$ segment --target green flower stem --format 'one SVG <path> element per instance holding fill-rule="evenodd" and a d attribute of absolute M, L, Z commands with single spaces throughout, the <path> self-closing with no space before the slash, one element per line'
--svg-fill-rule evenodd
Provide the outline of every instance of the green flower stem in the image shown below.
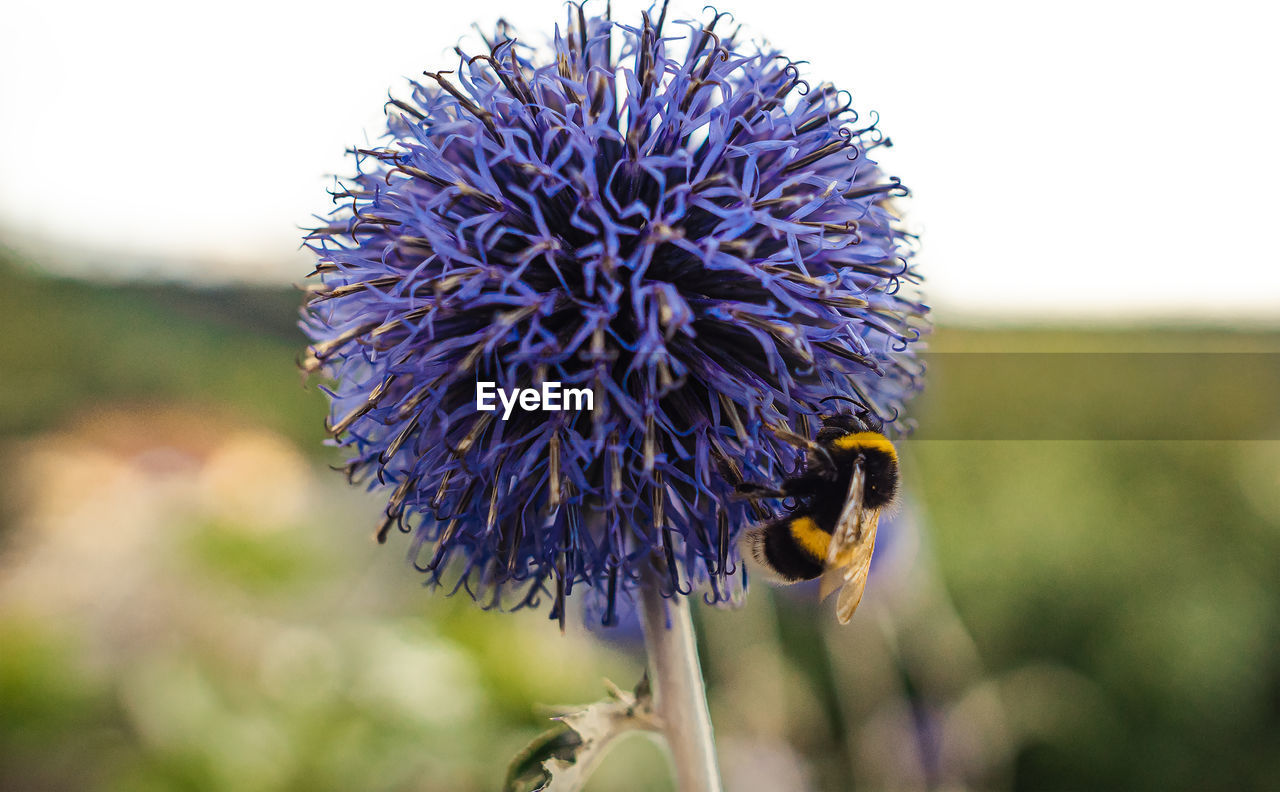
<path fill-rule="evenodd" d="M 661 595 L 656 574 L 651 571 L 641 585 L 641 609 L 656 711 L 675 766 L 678 792 L 721 792 L 722 788 L 704 685 L 698 658 L 688 598 L 680 596 L 665 598 Z"/>

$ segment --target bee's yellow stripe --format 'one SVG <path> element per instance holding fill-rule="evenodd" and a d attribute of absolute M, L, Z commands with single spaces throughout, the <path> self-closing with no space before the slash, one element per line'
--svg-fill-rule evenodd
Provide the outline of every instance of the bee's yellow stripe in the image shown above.
<path fill-rule="evenodd" d="M 800 549 L 812 559 L 821 564 L 825 560 L 832 535 L 820 529 L 814 520 L 809 517 L 800 517 L 791 521 L 789 525 L 790 535 Z"/>
<path fill-rule="evenodd" d="M 880 451 L 896 461 L 897 457 L 896 450 L 890 441 L 882 434 L 875 432 L 856 432 L 836 438 L 833 443 L 836 448 L 843 450 L 849 450 L 862 449 Z"/>

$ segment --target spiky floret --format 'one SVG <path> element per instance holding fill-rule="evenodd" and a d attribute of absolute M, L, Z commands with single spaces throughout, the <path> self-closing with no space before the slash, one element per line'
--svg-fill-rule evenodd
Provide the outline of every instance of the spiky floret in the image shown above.
<path fill-rule="evenodd" d="M 604 621 L 647 566 L 660 570 L 667 595 L 705 589 L 709 600 L 731 599 L 741 588 L 734 539 L 756 508 L 731 497 L 742 477 L 769 478 L 795 463 L 797 451 L 772 433 L 779 426 L 808 427 L 823 397 L 842 393 L 895 416 L 922 376 L 910 348 L 928 309 L 900 287 L 915 282 L 909 245 L 891 204 L 906 189 L 883 174 L 867 153 L 888 143 L 874 123 L 860 126 L 845 92 L 801 81 L 796 62 L 715 31 L 724 14 L 705 23 L 668 23 L 665 8 L 632 27 L 574 9 L 545 62 L 501 24 L 482 55 L 461 58 L 454 72 L 427 73 L 408 98 L 389 101 L 386 145 L 355 151 L 358 172 L 336 195 L 339 205 L 306 239 L 319 261 L 303 323 L 313 340 L 303 366 L 332 379 L 331 434 L 352 451 L 348 475 L 392 491 L 378 539 L 395 527 L 414 534 L 412 557 L 432 583 L 464 588 L 487 605 L 527 606 L 549 593 L 558 619 L 574 586 L 587 585 L 604 597 Z M 535 387 L 548 380 L 595 389 L 594 412 L 517 411 L 507 420 L 476 408 L 476 381 L 494 381 L 503 389 Z"/>

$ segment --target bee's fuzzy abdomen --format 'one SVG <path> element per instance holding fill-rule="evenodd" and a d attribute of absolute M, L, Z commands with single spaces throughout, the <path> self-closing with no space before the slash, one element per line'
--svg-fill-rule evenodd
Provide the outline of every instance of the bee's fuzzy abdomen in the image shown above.
<path fill-rule="evenodd" d="M 823 570 L 822 559 L 816 559 L 794 539 L 791 524 L 795 519 L 808 519 L 792 515 L 749 531 L 746 538 L 751 555 L 757 562 L 784 581 L 791 582 L 814 579 L 820 576 Z"/>
<path fill-rule="evenodd" d="M 861 457 L 866 479 L 863 502 L 867 509 L 882 509 L 888 507 L 895 500 L 899 483 L 899 471 L 897 454 L 891 442 L 878 432 L 858 432 L 848 434 L 834 440 L 831 445 L 847 458 L 855 455 Z"/>

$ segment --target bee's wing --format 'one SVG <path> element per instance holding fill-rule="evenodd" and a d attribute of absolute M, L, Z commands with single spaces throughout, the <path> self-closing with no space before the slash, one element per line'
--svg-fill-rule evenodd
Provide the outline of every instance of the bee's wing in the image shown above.
<path fill-rule="evenodd" d="M 879 512 L 870 515 L 865 526 L 864 538 L 855 552 L 855 558 L 851 565 L 845 569 L 845 583 L 838 598 L 836 608 L 837 619 L 840 624 L 847 624 L 860 603 L 864 592 L 878 528 Z"/>
<path fill-rule="evenodd" d="M 824 599 L 837 589 L 842 589 L 837 605 L 837 616 L 841 624 L 847 623 L 860 602 L 865 585 L 878 527 L 879 512 L 866 509 L 864 504 L 865 472 L 861 465 L 855 464 L 851 476 L 849 493 L 831 539 L 820 584 L 820 598 Z"/>
<path fill-rule="evenodd" d="M 859 533 L 859 521 L 863 508 L 865 484 L 865 472 L 860 465 L 855 464 L 850 479 L 850 488 L 845 500 L 843 508 L 832 534 L 824 564 L 824 572 L 820 586 L 820 598 L 824 599 L 845 583 L 843 571 L 849 566 Z"/>

